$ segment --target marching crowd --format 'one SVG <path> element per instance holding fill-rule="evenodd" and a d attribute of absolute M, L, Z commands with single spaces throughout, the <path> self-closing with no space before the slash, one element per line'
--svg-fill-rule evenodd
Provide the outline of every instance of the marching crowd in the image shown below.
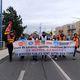
<path fill-rule="evenodd" d="M 75 57 L 76 51 L 79 46 L 79 37 L 77 33 L 75 33 L 71 36 L 69 35 L 65 36 L 67 35 L 64 35 L 63 31 L 59 31 L 59 35 L 52 35 L 52 33 L 49 35 L 45 33 L 47 32 L 42 32 L 42 35 L 41 36 L 34 34 L 32 34 L 27 37 L 23 34 L 22 33 L 18 40 L 57 40 L 61 41 L 68 40 L 72 40 L 76 42 L 75 49 L 73 56 L 74 57 Z M 15 36 L 14 32 L 11 31 L 8 35 L 7 33 L 7 45 L 9 53 L 9 60 L 12 61 L 12 55 L 13 47 L 13 43 L 15 40 Z M 47 56 L 46 55 L 42 55 L 42 59 L 45 58 L 46 60 Z M 33 56 L 33 59 L 36 60 L 37 60 L 37 56 Z M 53 56 L 56 58 L 54 59 L 57 59 L 57 55 Z M 25 56 L 21 56 L 21 59 L 25 58 L 23 57 Z M 65 57 L 65 55 L 62 55 L 62 57 Z M 60 56 L 61 58 L 61 55 Z"/>

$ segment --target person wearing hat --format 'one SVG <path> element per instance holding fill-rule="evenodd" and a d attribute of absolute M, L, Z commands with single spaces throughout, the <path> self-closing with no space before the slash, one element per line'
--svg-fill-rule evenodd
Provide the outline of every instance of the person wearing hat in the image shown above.
<path fill-rule="evenodd" d="M 9 54 L 9 61 L 11 62 L 12 61 L 12 57 L 13 47 L 13 43 L 15 39 L 15 36 L 13 31 L 10 31 L 9 35 L 8 33 L 7 36 L 7 46 Z"/>

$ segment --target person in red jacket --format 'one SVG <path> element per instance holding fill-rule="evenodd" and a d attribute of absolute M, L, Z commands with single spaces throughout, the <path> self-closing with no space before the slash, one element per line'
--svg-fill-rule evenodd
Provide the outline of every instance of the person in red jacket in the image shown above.
<path fill-rule="evenodd" d="M 66 40 L 66 36 L 64 35 L 63 30 L 61 30 L 59 31 L 58 40 L 61 41 L 65 41 Z"/>
<path fill-rule="evenodd" d="M 61 41 L 65 41 L 66 40 L 66 36 L 64 35 L 63 30 L 61 30 L 59 31 L 58 40 Z M 66 57 L 65 54 L 65 52 L 63 55 L 59 55 L 59 57 L 61 57 L 65 58 Z"/>
<path fill-rule="evenodd" d="M 77 48 L 79 47 L 79 39 L 77 34 L 75 33 L 73 38 L 72 39 L 74 42 L 75 40 L 75 48 L 73 56 L 74 57 L 75 57 Z M 74 59 L 76 58 L 72 58 Z"/>

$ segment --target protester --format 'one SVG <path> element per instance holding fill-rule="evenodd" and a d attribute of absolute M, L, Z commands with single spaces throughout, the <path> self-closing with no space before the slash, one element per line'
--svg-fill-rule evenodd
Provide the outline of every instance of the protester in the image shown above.
<path fill-rule="evenodd" d="M 28 40 L 32 40 L 33 39 L 32 35 L 29 35 Z"/>
<path fill-rule="evenodd" d="M 44 40 L 43 41 L 47 40 L 46 32 L 42 32 L 42 37 L 41 35 L 40 40 Z M 46 61 L 47 55 L 42 55 L 42 59 L 46 58 L 45 59 Z"/>
<path fill-rule="evenodd" d="M 79 35 L 79 48 L 80 46 L 80 33 Z"/>
<path fill-rule="evenodd" d="M 75 60 L 75 57 L 77 49 L 79 46 L 79 39 L 77 33 L 75 33 L 73 39 L 71 40 L 75 41 L 76 45 L 75 43 L 75 48 L 73 56 L 73 60 Z"/>
<path fill-rule="evenodd" d="M 63 41 L 66 40 L 66 36 L 63 34 L 63 30 L 60 30 L 59 32 L 59 36 L 58 37 L 59 41 Z"/>
<path fill-rule="evenodd" d="M 21 34 L 21 35 L 18 40 L 22 40 L 26 41 L 27 39 L 24 34 Z M 21 56 L 21 59 L 24 59 L 24 56 Z"/>
<path fill-rule="evenodd" d="M 34 33 L 32 36 L 32 40 L 35 40 L 33 41 L 38 40 L 39 40 L 39 38 L 38 34 Z M 37 55 L 33 55 L 33 60 L 37 61 Z"/>
<path fill-rule="evenodd" d="M 66 36 L 64 35 L 63 30 L 61 30 L 59 31 L 58 40 L 61 41 L 65 41 L 66 40 Z M 58 56 L 61 57 L 65 57 L 65 53 L 61 55 Z"/>
<path fill-rule="evenodd" d="M 71 37 L 69 32 L 66 39 L 68 40 L 71 40 Z"/>
<path fill-rule="evenodd" d="M 47 40 L 46 32 L 42 32 L 42 36 L 40 36 L 40 40 Z"/>
<path fill-rule="evenodd" d="M 50 34 L 47 34 L 47 40 L 51 40 L 51 38 Z"/>
<path fill-rule="evenodd" d="M 57 40 L 57 36 L 55 34 L 53 37 L 53 40 Z"/>
<path fill-rule="evenodd" d="M 11 62 L 12 61 L 12 57 L 13 47 L 13 43 L 15 39 L 15 36 L 13 31 L 12 31 L 8 34 L 7 35 L 7 46 L 9 54 L 9 61 Z"/>
<path fill-rule="evenodd" d="M 21 34 L 21 35 L 18 40 L 27 40 L 27 39 L 24 34 Z"/>

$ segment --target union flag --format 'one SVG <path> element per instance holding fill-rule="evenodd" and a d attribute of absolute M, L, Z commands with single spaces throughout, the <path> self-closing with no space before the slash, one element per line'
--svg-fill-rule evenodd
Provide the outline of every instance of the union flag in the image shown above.
<path fill-rule="evenodd" d="M 12 25 L 12 21 L 9 21 L 9 24 L 6 29 L 4 34 L 9 34 L 11 30 Z"/>

